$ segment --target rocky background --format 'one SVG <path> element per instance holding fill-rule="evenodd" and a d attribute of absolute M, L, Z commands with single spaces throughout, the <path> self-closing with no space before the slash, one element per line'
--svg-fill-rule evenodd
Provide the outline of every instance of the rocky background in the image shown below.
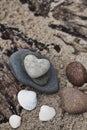
<path fill-rule="evenodd" d="M 63 112 L 61 108 L 61 102 L 58 93 L 50 95 L 43 94 L 37 91 L 38 97 L 38 104 L 36 109 L 30 112 L 23 110 L 18 104 L 16 96 L 19 90 L 23 88 L 27 88 L 29 90 L 34 90 L 29 86 L 25 86 L 18 82 L 14 77 L 11 72 L 9 68 L 9 59 L 11 54 L 18 50 L 23 48 L 27 48 L 34 51 L 39 53 L 49 58 L 53 64 L 57 72 L 60 86 L 60 90 L 65 87 L 74 87 L 67 79 L 65 72 L 67 64 L 73 61 L 80 61 L 87 69 L 87 1 L 85 0 L 57 0 L 4 0 L 0 0 L 0 130 L 11 130 L 11 129 L 8 123 L 8 119 L 11 114 L 18 114 L 22 116 L 22 126 L 17 130 L 75 130 L 87 130 L 87 112 L 80 114 L 76 115 L 68 114 L 67 112 Z M 41 106 L 46 104 L 55 108 L 57 113 L 55 118 L 52 121 L 44 122 L 39 121 L 38 114 Z M 82 87 L 86 87 L 87 83 Z"/>

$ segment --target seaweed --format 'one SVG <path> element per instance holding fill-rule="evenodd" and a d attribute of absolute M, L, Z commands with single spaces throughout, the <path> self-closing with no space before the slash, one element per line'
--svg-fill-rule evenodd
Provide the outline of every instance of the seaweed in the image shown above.
<path fill-rule="evenodd" d="M 44 17 L 48 16 L 48 14 L 50 10 L 51 4 L 53 1 L 54 0 L 21 0 L 19 1 L 23 4 L 27 3 L 30 10 L 33 11 L 35 16 L 44 16 Z"/>

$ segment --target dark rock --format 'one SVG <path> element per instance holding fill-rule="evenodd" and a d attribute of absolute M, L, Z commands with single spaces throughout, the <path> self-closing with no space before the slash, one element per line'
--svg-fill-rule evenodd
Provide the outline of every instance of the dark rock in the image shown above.
<path fill-rule="evenodd" d="M 19 81 L 25 85 L 27 85 L 31 86 L 37 90 L 41 92 L 48 93 L 53 93 L 58 91 L 59 87 L 59 83 L 57 77 L 56 72 L 52 64 L 51 65 L 49 72 L 50 74 L 50 78 L 47 84 L 42 87 L 34 82 L 32 80 L 28 75 L 25 70 L 24 68 L 23 61 L 23 60 L 25 56 L 30 54 L 34 55 L 39 58 L 44 58 L 46 57 L 42 56 L 41 55 L 31 51 L 27 49 L 22 49 L 12 54 L 10 58 L 10 63 L 9 61 L 10 68 L 14 75 Z"/>
<path fill-rule="evenodd" d="M 46 83 L 47 85 L 48 80 L 49 82 L 50 75 L 49 70 L 47 73 L 42 76 L 38 78 L 33 78 L 35 79 L 32 78 L 33 81 L 37 84 L 42 86 L 43 87 Z"/>
<path fill-rule="evenodd" d="M 84 66 L 79 62 L 73 62 L 69 64 L 66 68 L 66 75 L 69 80 L 73 85 L 78 86 L 78 87 L 83 85 L 83 84 L 87 82 L 87 72 Z"/>

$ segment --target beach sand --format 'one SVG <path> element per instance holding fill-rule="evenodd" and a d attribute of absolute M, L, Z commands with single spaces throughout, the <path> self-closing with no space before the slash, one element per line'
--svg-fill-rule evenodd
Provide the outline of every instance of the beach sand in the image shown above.
<path fill-rule="evenodd" d="M 38 17 L 34 16 L 34 13 L 29 10 L 28 5 L 29 4 L 23 4 L 18 0 L 0 0 L 0 23 L 5 24 L 6 24 L 10 27 L 14 27 L 19 29 L 20 30 L 30 38 L 37 40 L 39 42 L 43 43 L 44 45 L 48 45 L 48 50 L 46 49 L 40 50 L 38 46 L 37 48 L 35 45 L 31 46 L 25 42 L 19 39 L 20 40 L 15 39 L 15 45 L 17 50 L 24 48 L 27 48 L 32 49 L 44 56 L 48 57 L 53 64 L 56 70 L 58 77 L 60 88 L 60 90 L 65 87 L 73 87 L 73 85 L 68 81 L 65 73 L 66 67 L 70 62 L 75 61 L 80 61 L 87 69 L 87 53 L 85 52 L 80 52 L 79 54 L 75 55 L 73 46 L 68 45 L 64 43 L 64 41 L 54 35 L 60 34 L 61 36 L 61 31 L 55 30 L 56 29 L 52 29 L 47 25 L 51 22 L 56 22 L 54 23 L 60 22 L 53 18 L 51 13 L 49 13 L 49 17 L 44 17 L 40 16 Z M 87 130 L 87 112 L 86 112 L 82 114 L 68 114 L 67 112 L 63 112 L 61 106 L 61 102 L 57 91 L 57 93 L 47 95 L 36 91 L 38 100 L 37 108 L 32 111 L 27 111 L 23 109 L 20 115 L 21 115 L 22 119 L 22 123 L 18 130 Z M 43 105 L 47 105 L 55 108 L 56 112 L 56 116 L 50 121 L 45 122 L 41 122 L 39 119 L 39 115 L 40 107 Z M 12 51 L 12 48 L 14 48 L 14 44 L 12 44 L 10 40 L 4 40 L 0 37 L 0 47 L 4 49 L 0 51 L 0 55 L 2 55 L 7 61 L 8 62 L 9 61 L 9 57 L 7 51 Z M 12 130 L 12 129 L 8 122 L 4 123 L 0 124 L 0 130 Z M 72 41 L 73 41 L 73 37 L 69 35 L 68 38 Z M 28 86 L 26 87 L 30 90 L 32 90 L 32 88 Z M 65 34 L 66 36 L 69 34 Z M 84 41 L 83 44 L 85 44 Z"/>

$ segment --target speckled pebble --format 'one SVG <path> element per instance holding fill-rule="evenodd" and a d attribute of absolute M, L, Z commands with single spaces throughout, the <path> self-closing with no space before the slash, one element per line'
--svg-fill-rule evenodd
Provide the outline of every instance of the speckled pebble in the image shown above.
<path fill-rule="evenodd" d="M 87 82 L 87 71 L 85 67 L 83 66 L 84 65 L 79 62 L 75 61 L 73 62 L 72 62 L 69 64 L 68 65 L 66 68 L 66 75 L 68 79 L 74 86 L 78 86 L 79 87 L 83 85 L 83 84 Z"/>

